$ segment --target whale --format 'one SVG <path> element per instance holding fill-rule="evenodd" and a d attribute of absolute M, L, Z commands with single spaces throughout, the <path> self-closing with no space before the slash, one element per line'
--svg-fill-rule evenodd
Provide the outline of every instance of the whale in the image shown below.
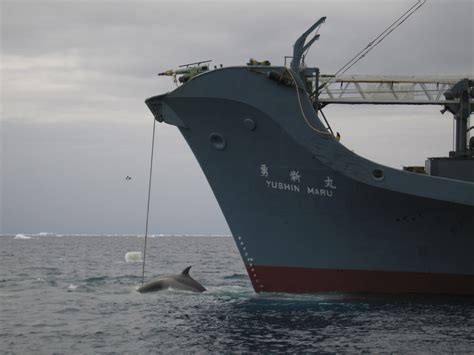
<path fill-rule="evenodd" d="M 166 290 L 170 288 L 177 290 L 181 290 L 195 292 L 203 292 L 207 290 L 198 282 L 189 275 L 189 272 L 192 266 L 189 266 L 183 270 L 180 274 L 165 275 L 154 279 L 140 287 L 137 291 L 141 293 L 145 293 Z"/>

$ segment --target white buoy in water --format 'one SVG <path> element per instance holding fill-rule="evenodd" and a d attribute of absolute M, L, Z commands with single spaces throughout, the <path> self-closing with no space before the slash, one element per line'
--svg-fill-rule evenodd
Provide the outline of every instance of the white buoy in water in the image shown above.
<path fill-rule="evenodd" d="M 136 251 L 130 251 L 125 254 L 125 258 L 126 262 L 142 262 L 142 252 Z"/>

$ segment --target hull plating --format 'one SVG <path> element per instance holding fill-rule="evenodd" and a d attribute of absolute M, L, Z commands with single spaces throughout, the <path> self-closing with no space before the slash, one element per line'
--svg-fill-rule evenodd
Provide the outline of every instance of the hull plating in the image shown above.
<path fill-rule="evenodd" d="M 220 81 L 217 74 L 198 77 L 169 95 L 154 99 L 167 106 L 165 121 L 178 125 L 205 173 L 233 234 L 256 291 L 283 292 L 422 292 L 474 294 L 474 227 L 472 221 L 474 214 L 474 185 L 442 179 L 428 179 L 382 167 L 386 175 L 378 182 L 362 174 L 365 170 L 372 172 L 375 164 L 354 155 L 331 139 L 323 138 L 310 131 L 301 117 L 293 88 L 279 88 L 260 75 L 243 70 L 228 74 Z M 316 117 L 314 124 L 323 129 Z M 221 85 L 220 91 L 214 88 L 216 83 Z"/>
<path fill-rule="evenodd" d="M 393 294 L 404 293 L 428 293 L 437 294 L 470 295 L 474 294 L 474 275 L 465 275 L 434 273 L 406 272 L 398 272 L 353 270 L 295 268 L 264 266 L 247 266 L 247 270 L 252 282 L 254 289 L 264 292 L 311 293 L 339 292 L 344 293 L 389 293 Z"/>

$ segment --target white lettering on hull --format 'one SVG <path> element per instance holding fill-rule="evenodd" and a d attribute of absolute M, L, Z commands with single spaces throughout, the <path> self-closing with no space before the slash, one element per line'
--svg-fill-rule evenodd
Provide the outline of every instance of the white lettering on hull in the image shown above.
<path fill-rule="evenodd" d="M 266 180 L 266 187 L 270 189 L 283 191 L 287 191 L 296 193 L 300 193 L 300 185 L 291 184 L 283 182 L 270 180 Z M 308 186 L 306 186 L 306 190 L 304 190 L 308 196 L 309 195 L 316 197 L 324 197 L 333 198 L 333 191 L 329 189 L 319 188 Z"/>
<path fill-rule="evenodd" d="M 265 179 L 266 187 L 273 190 L 286 191 L 296 193 L 300 193 L 301 184 L 300 184 L 303 177 L 300 170 L 291 170 L 288 176 L 291 183 L 287 182 L 272 180 Z M 302 191 L 307 195 L 310 195 L 314 197 L 319 197 L 332 198 L 334 193 L 337 187 L 335 186 L 333 178 L 327 175 L 326 179 L 322 180 L 324 184 L 324 188 L 309 186 L 305 185 L 306 189 Z M 268 165 L 263 162 L 260 166 L 260 176 L 264 178 L 268 178 L 270 174 L 270 169 Z"/>
<path fill-rule="evenodd" d="M 328 197 L 332 198 L 333 194 L 333 191 L 331 190 L 319 188 L 311 187 L 308 186 L 307 189 L 307 194 L 317 196 L 321 196 Z"/>
<path fill-rule="evenodd" d="M 300 192 L 300 188 L 298 185 L 281 182 L 276 181 L 266 180 L 267 187 L 272 189 L 288 191 L 295 192 Z"/>

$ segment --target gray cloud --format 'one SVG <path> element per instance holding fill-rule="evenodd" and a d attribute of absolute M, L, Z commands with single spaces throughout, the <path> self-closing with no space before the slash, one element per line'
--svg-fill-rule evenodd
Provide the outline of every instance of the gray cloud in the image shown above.
<path fill-rule="evenodd" d="M 321 37 L 309 54 L 306 62 L 320 67 L 322 72 L 334 72 L 414 1 L 366 1 L 260 2 L 60 1 L 5 1 L 1 2 L 2 89 L 1 128 L 1 207 L 0 233 L 51 231 L 62 232 L 141 233 L 143 229 L 151 122 L 151 116 L 143 102 L 145 98 L 174 89 L 174 84 L 167 78 L 156 78 L 156 73 L 184 63 L 214 58 L 214 64 L 239 65 L 254 57 L 282 64 L 284 55 L 290 55 L 294 39 L 319 17 L 325 15 L 329 18 L 320 31 Z M 470 74 L 474 73 L 473 2 L 431 0 L 366 58 L 352 69 L 350 73 L 406 74 Z M 451 120 L 440 116 L 436 108 L 329 107 L 326 112 L 335 128 L 343 133 L 344 143 L 369 158 L 394 166 L 422 163 L 426 156 L 446 154 L 449 149 Z M 187 146 L 174 128 L 160 125 L 158 130 L 157 169 L 154 184 L 152 228 L 153 232 L 228 233 L 227 227 L 204 177 Z M 132 174 L 134 178 L 130 184 L 123 182 L 123 176 Z M 396 146 L 402 135 L 407 142 L 402 146 Z"/>

